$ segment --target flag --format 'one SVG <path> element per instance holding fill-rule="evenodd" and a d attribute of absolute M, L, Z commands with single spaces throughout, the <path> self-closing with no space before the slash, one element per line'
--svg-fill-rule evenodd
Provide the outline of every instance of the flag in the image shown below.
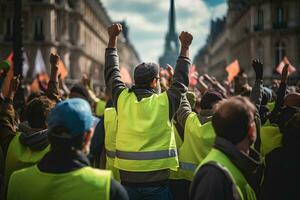
<path fill-rule="evenodd" d="M 23 59 L 22 74 L 22 75 L 25 79 L 27 76 L 27 74 L 29 70 L 29 64 L 27 55 L 25 51 L 23 51 L 23 56 L 22 54 Z"/>
<path fill-rule="evenodd" d="M 41 50 L 39 49 L 38 48 L 35 60 L 34 67 L 32 74 L 33 81 L 31 85 L 30 84 L 31 92 L 37 92 L 41 90 L 39 89 L 43 89 L 45 88 L 40 88 L 41 82 L 44 86 L 46 82 L 47 84 L 49 80 L 49 77 L 47 73 L 46 66 L 42 56 Z"/>
<path fill-rule="evenodd" d="M 38 48 L 37 53 L 35 59 L 34 68 L 32 74 L 32 78 L 34 78 L 38 75 L 46 73 L 47 74 L 46 66 L 42 56 L 41 50 L 39 49 Z"/>
<path fill-rule="evenodd" d="M 126 68 L 124 67 L 120 67 L 120 71 L 121 77 L 123 82 L 128 85 L 132 85 L 132 80 L 130 74 Z"/>
<path fill-rule="evenodd" d="M 8 95 L 9 87 L 10 87 L 10 83 L 14 75 L 14 71 L 13 70 L 14 66 L 13 61 L 13 53 L 12 51 L 6 59 L 9 62 L 10 66 L 10 67 L 6 75 L 6 78 L 5 78 L 1 89 L 2 93 L 4 96 Z"/>
<path fill-rule="evenodd" d="M 292 74 L 292 73 L 296 72 L 296 68 L 292 65 L 291 64 L 286 56 L 283 58 L 283 59 L 276 68 L 276 71 L 280 74 L 282 74 L 282 71 L 285 65 L 288 64 L 289 66 L 288 70 L 288 74 Z"/>
<path fill-rule="evenodd" d="M 226 70 L 228 74 L 228 77 L 227 78 L 230 83 L 234 78 L 236 76 L 237 76 L 240 71 L 240 68 L 238 60 L 235 60 L 235 61 L 231 63 L 231 64 L 226 67 Z"/>
<path fill-rule="evenodd" d="M 59 62 L 58 71 L 59 75 L 60 74 L 62 79 L 66 79 L 64 78 L 68 76 L 68 71 L 64 65 L 61 59 Z"/>
<path fill-rule="evenodd" d="M 191 86 L 195 86 L 197 83 L 197 79 L 195 75 L 197 73 L 196 66 L 194 65 L 192 65 L 189 70 L 189 76 L 188 74 L 189 78 L 189 85 Z"/>

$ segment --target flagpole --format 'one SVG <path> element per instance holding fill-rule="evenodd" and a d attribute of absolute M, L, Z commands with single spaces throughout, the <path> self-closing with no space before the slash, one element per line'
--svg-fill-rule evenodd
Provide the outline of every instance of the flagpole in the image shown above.
<path fill-rule="evenodd" d="M 21 79 L 21 82 L 19 87 L 16 93 L 14 101 L 15 109 L 18 110 L 23 107 L 24 103 L 25 103 L 24 90 L 24 86 L 22 83 L 22 79 L 23 57 L 22 59 L 23 52 L 23 48 L 22 33 L 23 29 L 22 22 L 22 0 L 15 0 L 14 3 L 14 10 L 13 31 L 13 50 L 14 54 L 13 58 L 14 68 L 14 76 L 16 76 L 20 75 Z"/>

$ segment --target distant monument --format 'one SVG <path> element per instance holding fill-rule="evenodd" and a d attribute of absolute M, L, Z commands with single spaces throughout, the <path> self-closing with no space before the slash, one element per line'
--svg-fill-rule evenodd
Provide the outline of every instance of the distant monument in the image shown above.
<path fill-rule="evenodd" d="M 174 69 L 176 65 L 176 61 L 178 57 L 179 51 L 179 47 L 178 34 L 176 33 L 175 26 L 175 7 L 174 0 L 170 0 L 169 22 L 169 29 L 165 40 L 164 51 L 163 55 L 159 58 L 159 63 L 161 67 L 165 67 L 167 63 L 168 64 L 170 64 Z"/>

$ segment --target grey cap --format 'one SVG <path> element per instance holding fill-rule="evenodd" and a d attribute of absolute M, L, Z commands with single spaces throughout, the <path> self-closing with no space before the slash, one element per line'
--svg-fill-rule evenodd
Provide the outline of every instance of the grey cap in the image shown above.
<path fill-rule="evenodd" d="M 136 85 L 141 85 L 150 83 L 151 80 L 157 77 L 158 77 L 159 71 L 159 67 L 157 64 L 153 63 L 141 63 L 135 67 L 134 74 L 134 80 Z"/>

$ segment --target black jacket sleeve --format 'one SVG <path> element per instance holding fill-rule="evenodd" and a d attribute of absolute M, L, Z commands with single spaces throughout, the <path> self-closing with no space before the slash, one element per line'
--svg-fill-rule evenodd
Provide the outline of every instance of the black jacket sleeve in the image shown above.
<path fill-rule="evenodd" d="M 233 198 L 232 184 L 228 178 L 224 175 L 226 174 L 216 167 L 212 165 L 205 165 L 197 172 L 191 185 L 189 194 L 190 200 L 216 200 L 220 199 L 225 200 L 232 200 Z"/>
<path fill-rule="evenodd" d="M 110 200 L 129 200 L 129 199 L 128 195 L 126 191 L 122 185 L 116 181 L 112 179 L 111 181 L 110 194 Z"/>
<path fill-rule="evenodd" d="M 181 99 L 186 92 L 187 92 L 187 88 L 189 84 L 188 71 L 189 73 L 189 67 L 191 63 L 190 59 L 186 57 L 179 56 L 176 66 L 174 74 L 173 81 L 168 91 L 167 92 L 170 104 L 170 110 L 169 115 L 170 113 L 170 119 L 172 119 L 179 107 L 181 100 Z"/>

